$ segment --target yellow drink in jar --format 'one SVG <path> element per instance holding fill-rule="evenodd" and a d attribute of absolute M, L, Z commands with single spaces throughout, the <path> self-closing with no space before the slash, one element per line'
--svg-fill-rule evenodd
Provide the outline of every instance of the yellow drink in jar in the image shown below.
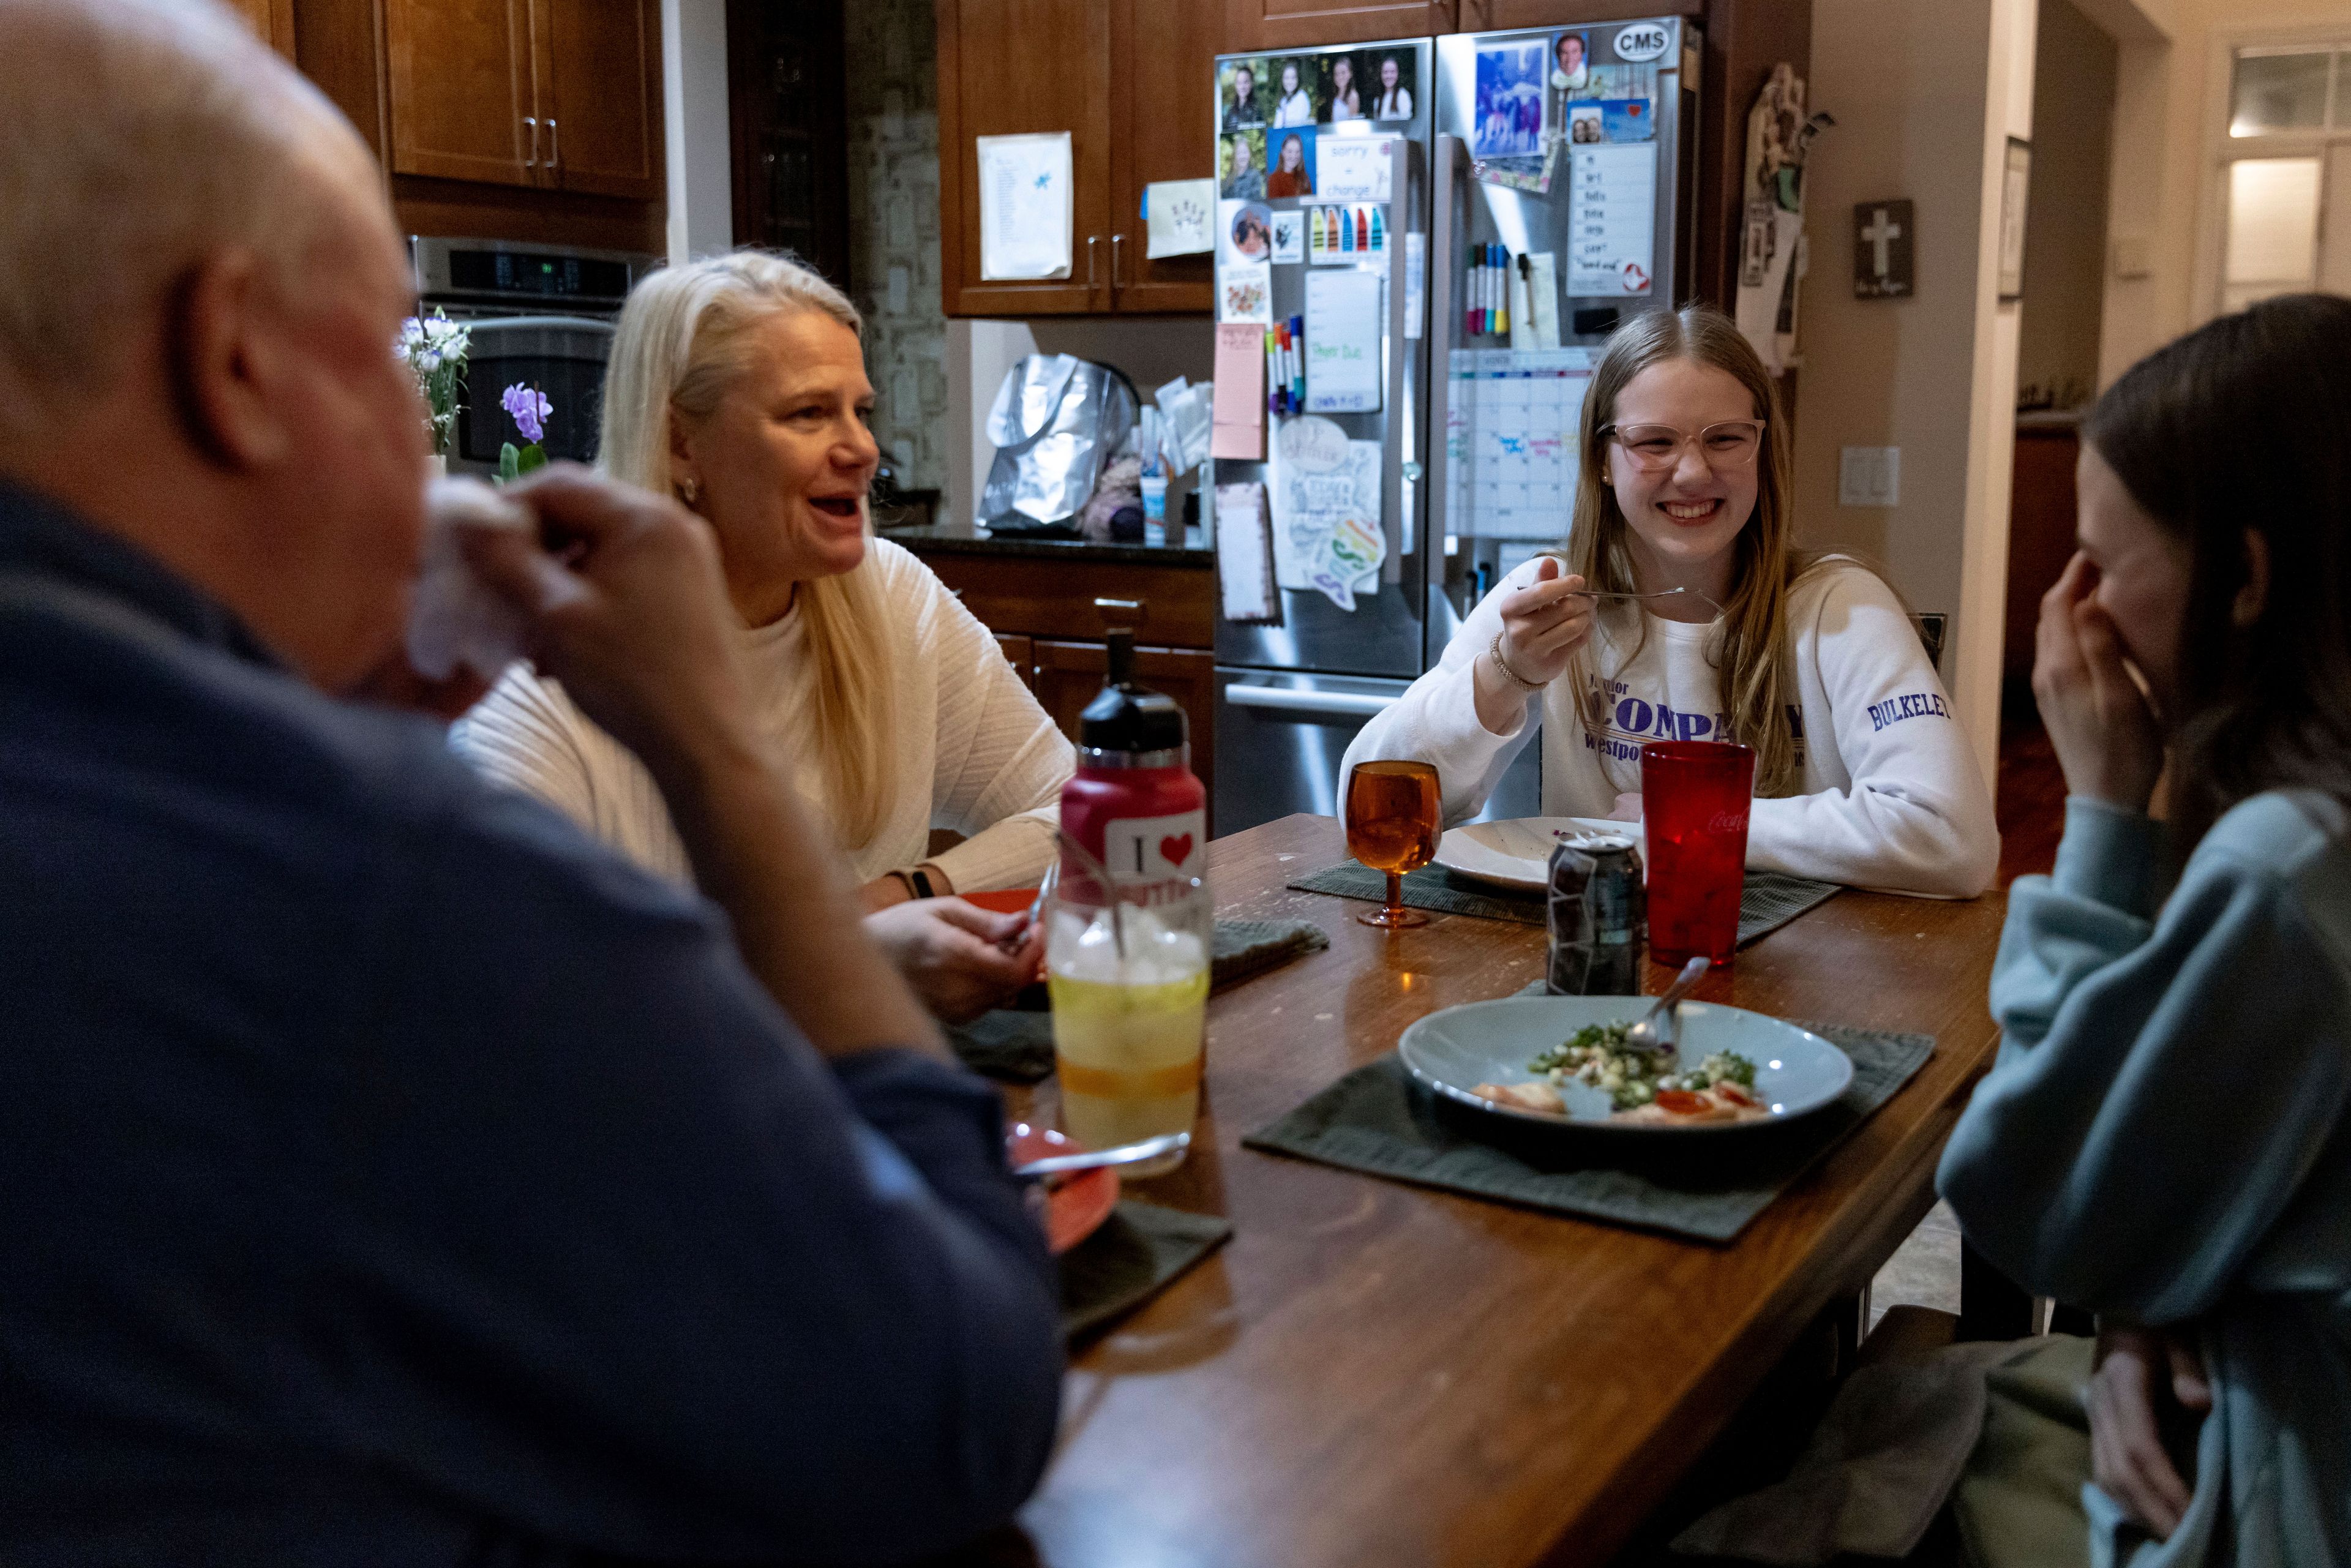
<path fill-rule="evenodd" d="M 1096 943 L 1090 951 L 1049 952 L 1048 978 L 1065 1130 L 1090 1148 L 1102 1148 L 1190 1129 L 1197 1117 L 1202 1074 L 1205 1010 L 1210 983 L 1204 943 L 1183 932 L 1159 932 L 1150 952 L 1123 965 Z M 1181 1153 L 1126 1169 L 1136 1178 L 1163 1174 L 1181 1164 Z M 1145 916 L 1133 922 L 1147 928 L 1156 924 Z"/>
<path fill-rule="evenodd" d="M 1091 1148 L 1104 1148 L 1191 1128 L 1197 1117 L 1208 976 L 1204 968 L 1192 978 L 1165 984 L 1124 984 L 1079 979 L 1049 973 L 1057 1063 L 1061 1088 L 1064 1124 L 1071 1134 Z M 1139 1177 L 1161 1175 L 1181 1162 L 1179 1154 L 1127 1168 L 1126 1174 Z"/>

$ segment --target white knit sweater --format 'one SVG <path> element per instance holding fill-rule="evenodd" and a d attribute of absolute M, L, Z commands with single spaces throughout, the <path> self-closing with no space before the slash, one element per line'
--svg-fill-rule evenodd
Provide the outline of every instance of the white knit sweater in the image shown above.
<path fill-rule="evenodd" d="M 1865 887 L 1946 896 L 1973 897 L 1992 881 L 2000 845 L 1991 794 L 1941 685 L 1898 599 L 1872 571 L 1841 560 L 1808 574 L 1792 589 L 1788 613 L 1800 705 L 1790 713 L 1803 768 L 1796 794 L 1753 801 L 1749 831 L 1749 865 Z M 1341 792 L 1354 764 L 1374 758 L 1421 758 L 1437 767 L 1447 824 L 1474 816 L 1531 731 L 1527 719 L 1540 703 L 1543 810 L 1557 815 L 1609 816 L 1618 792 L 1640 790 L 1639 745 L 1647 739 L 1713 739 L 1724 726 L 1711 628 L 1646 616 L 1646 642 L 1628 663 L 1624 651 L 1636 635 L 1629 612 L 1595 623 L 1593 663 L 1608 719 L 1603 735 L 1587 733 L 1565 678 L 1532 695 L 1508 734 L 1493 734 L 1477 716 L 1472 665 L 1500 631 L 1499 595 L 1535 580 L 1537 561 L 1516 569 L 1474 610 L 1434 668 L 1363 729 L 1342 762 Z"/>
<path fill-rule="evenodd" d="M 870 843 L 846 851 L 861 882 L 925 862 L 931 828 L 965 832 L 967 841 L 934 858 L 959 892 L 1031 885 L 1051 862 L 1060 789 L 1073 769 L 1073 749 L 1007 662 L 991 635 L 914 556 L 885 539 L 868 544 L 890 620 L 896 678 L 893 735 L 896 788 Z M 517 664 L 452 732 L 452 747 L 485 776 L 538 796 L 649 870 L 691 883 L 687 858 L 657 788 L 639 760 L 583 715 L 556 684 Z M 801 799 L 830 818 L 813 757 L 797 744 L 812 697 L 798 609 L 777 622 L 745 632 L 747 662 L 768 736 L 791 766 Z"/>

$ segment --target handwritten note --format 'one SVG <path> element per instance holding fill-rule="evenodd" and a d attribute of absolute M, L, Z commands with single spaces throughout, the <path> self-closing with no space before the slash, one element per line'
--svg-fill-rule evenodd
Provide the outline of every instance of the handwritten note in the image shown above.
<path fill-rule="evenodd" d="M 1305 278 L 1306 320 L 1306 408 L 1311 413 L 1377 412 L 1382 406 L 1380 305 L 1383 281 L 1378 273 L 1347 270 L 1310 272 Z"/>
<path fill-rule="evenodd" d="M 1572 203 L 1568 292 L 1571 297 L 1637 297 L 1650 294 L 1655 252 L 1656 143 L 1648 141 L 1625 145 L 1583 146 L 1573 149 L 1570 192 Z"/>
<path fill-rule="evenodd" d="M 1216 546 L 1222 613 L 1227 621 L 1238 623 L 1280 623 L 1280 601 L 1275 582 L 1266 497 L 1262 485 L 1253 481 L 1216 486 L 1215 495 Z"/>
<path fill-rule="evenodd" d="M 1146 256 L 1151 259 L 1210 251 L 1213 247 L 1216 183 L 1211 179 L 1152 183 L 1145 187 Z"/>
<path fill-rule="evenodd" d="M 1393 140 L 1327 134 L 1316 139 L 1317 199 L 1332 202 L 1384 204 L 1392 200 Z"/>
<path fill-rule="evenodd" d="M 1064 131 L 975 138 L 979 172 L 981 275 L 984 279 L 1030 279 L 1069 276 L 1071 269 L 1071 133 Z"/>
<path fill-rule="evenodd" d="M 1215 362 L 1211 455 L 1221 458 L 1257 460 L 1263 458 L 1266 413 L 1264 385 L 1265 355 L 1263 329 L 1249 324 L 1222 324 L 1217 327 Z"/>

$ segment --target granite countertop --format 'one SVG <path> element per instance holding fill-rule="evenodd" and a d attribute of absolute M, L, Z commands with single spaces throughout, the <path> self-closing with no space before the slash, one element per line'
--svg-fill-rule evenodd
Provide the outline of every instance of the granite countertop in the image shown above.
<path fill-rule="evenodd" d="M 1189 528 L 1183 546 L 1153 546 L 1023 537 L 1002 537 L 948 524 L 877 529 L 880 536 L 901 545 L 915 554 L 988 555 L 1207 569 L 1214 565 L 1214 552 L 1205 545 L 1199 528 Z"/>

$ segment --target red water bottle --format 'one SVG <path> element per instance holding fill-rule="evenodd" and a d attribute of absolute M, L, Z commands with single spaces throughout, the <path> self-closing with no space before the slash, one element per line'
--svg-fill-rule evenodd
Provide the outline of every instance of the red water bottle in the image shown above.
<path fill-rule="evenodd" d="M 1108 684 L 1082 712 L 1075 773 L 1061 792 L 1061 825 L 1105 867 L 1123 903 L 1167 904 L 1193 898 L 1196 880 L 1204 878 L 1206 855 L 1205 787 L 1190 770 L 1186 715 L 1174 698 L 1134 683 L 1132 632 L 1116 630 L 1108 634 Z M 1066 887 L 1071 879 L 1092 881 L 1086 867 L 1067 855 L 1061 872 Z"/>

